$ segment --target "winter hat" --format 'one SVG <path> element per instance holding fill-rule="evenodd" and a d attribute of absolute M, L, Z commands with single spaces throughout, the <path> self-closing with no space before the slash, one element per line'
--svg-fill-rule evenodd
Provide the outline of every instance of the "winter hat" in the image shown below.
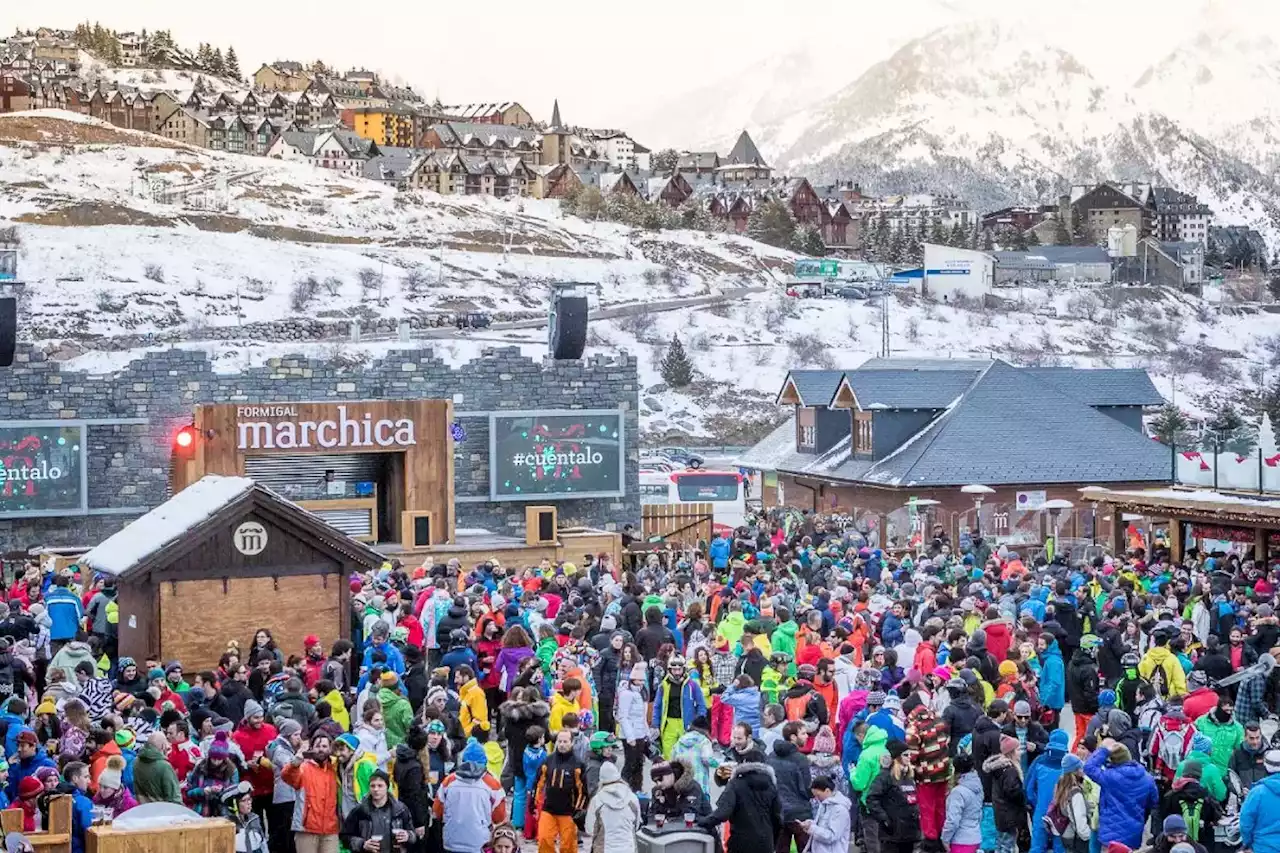
<path fill-rule="evenodd" d="M 16 740 L 18 744 L 25 744 L 39 746 L 38 738 L 34 731 L 28 728 L 23 728 L 18 734 Z"/>
<path fill-rule="evenodd" d="M 1072 753 L 1068 753 L 1063 758 L 1061 765 L 1062 772 L 1065 774 L 1080 770 L 1084 767 L 1081 759 Z"/>
<path fill-rule="evenodd" d="M 1008 712 L 1008 703 L 1002 699 L 995 699 L 987 706 L 987 716 L 993 719 Z"/>
<path fill-rule="evenodd" d="M 395 672 L 390 670 L 382 673 L 380 683 L 383 688 L 393 689 L 399 684 L 399 677 Z"/>
<path fill-rule="evenodd" d="M 902 705 L 901 698 L 895 693 L 890 693 L 886 695 L 883 705 L 885 709 L 890 711 L 901 710 Z"/>
<path fill-rule="evenodd" d="M 1016 753 L 1020 746 L 1019 740 L 1015 737 L 1007 735 L 1003 735 L 1000 739 L 1000 751 L 1002 754 L 1011 755 Z"/>
<path fill-rule="evenodd" d="M 106 767 L 99 776 L 98 783 L 99 789 L 119 790 L 123 786 L 122 775 L 125 768 L 125 762 L 122 756 L 113 755 L 108 758 Z"/>
<path fill-rule="evenodd" d="M 136 745 L 136 737 L 134 733 L 128 729 L 121 729 L 116 732 L 114 736 L 115 743 L 122 749 L 134 749 Z"/>
<path fill-rule="evenodd" d="M 867 707 L 878 707 L 883 706 L 887 697 L 885 691 L 876 690 L 867 694 Z"/>
<path fill-rule="evenodd" d="M 447 701 L 447 692 L 445 688 L 438 685 L 430 688 L 427 693 L 426 700 L 426 704 L 434 704 L 438 699 Z"/>
<path fill-rule="evenodd" d="M 304 637 L 303 644 L 303 649 L 306 650 L 314 646 L 321 644 L 317 635 L 311 634 Z"/>
<path fill-rule="evenodd" d="M 1189 831 L 1183 815 L 1174 813 L 1167 816 L 1164 820 L 1162 826 L 1162 830 L 1165 835 L 1174 834 L 1185 834 Z"/>
<path fill-rule="evenodd" d="M 647 667 L 642 663 L 637 663 L 632 669 L 629 676 L 630 680 L 637 680 L 644 681 L 647 677 Z"/>
<path fill-rule="evenodd" d="M 1206 735 L 1200 732 L 1196 732 L 1191 739 L 1191 750 L 1201 752 L 1207 754 L 1211 754 L 1213 750 L 1213 741 Z"/>
<path fill-rule="evenodd" d="M 1117 743 L 1110 753 L 1110 763 L 1113 765 L 1119 765 L 1126 764 L 1132 761 L 1132 756 L 1126 745 Z"/>
<path fill-rule="evenodd" d="M 226 732 L 219 731 L 215 735 L 213 742 L 209 749 L 209 757 L 213 760 L 224 760 L 228 758 L 230 754 L 229 739 Z"/>
<path fill-rule="evenodd" d="M 20 799 L 31 799 L 43 792 L 44 786 L 33 775 L 22 778 L 18 785 L 18 794 Z M 106 771 L 102 773 L 105 775 Z"/>
<path fill-rule="evenodd" d="M 249 699 L 245 701 L 243 708 L 243 719 L 247 719 L 256 716 L 265 716 L 265 712 L 263 707 L 260 703 L 253 699 Z"/>
<path fill-rule="evenodd" d="M 35 712 L 37 715 L 46 714 L 52 715 L 57 713 L 56 706 L 52 698 L 45 697 L 37 707 Z"/>
<path fill-rule="evenodd" d="M 302 726 L 298 721 L 291 718 L 286 718 L 280 721 L 278 728 L 278 733 L 280 737 L 287 738 L 302 732 Z"/>
<path fill-rule="evenodd" d="M 830 727 L 826 725 L 822 725 L 819 729 L 814 738 L 813 747 L 813 752 L 820 753 L 836 753 L 836 747 L 835 737 Z"/>
<path fill-rule="evenodd" d="M 612 614 L 604 616 L 601 620 L 601 630 L 604 631 L 613 632 L 617 626 L 617 620 Z"/>
<path fill-rule="evenodd" d="M 390 639 L 394 642 L 398 642 L 403 643 L 408 641 L 409 631 L 406 626 L 398 625 L 390 631 Z"/>
<path fill-rule="evenodd" d="M 335 745 L 343 745 L 355 752 L 360 751 L 360 743 L 358 738 L 354 735 L 348 732 L 340 735 L 335 739 Z"/>
<path fill-rule="evenodd" d="M 1029 704 L 1026 700 L 1017 700 L 1014 704 L 1013 709 L 1015 717 L 1030 717 L 1031 713 L 1031 708 Z"/>
<path fill-rule="evenodd" d="M 1116 705 L 1117 697 L 1115 691 L 1110 689 L 1103 689 L 1098 696 L 1098 703 L 1100 707 L 1104 706 L 1108 707 Z"/>
<path fill-rule="evenodd" d="M 1007 677 L 1017 675 L 1017 665 L 1012 661 L 1006 660 L 999 663 L 998 672 L 1001 677 Z"/>
<path fill-rule="evenodd" d="M 166 676 L 175 672 L 181 672 L 183 668 L 181 662 L 177 661 L 172 661 L 164 668 L 164 673 Z"/>
<path fill-rule="evenodd" d="M 1070 737 L 1066 731 L 1061 729 L 1057 729 L 1050 734 L 1047 747 L 1048 751 L 1066 752 L 1068 750 Z"/>
<path fill-rule="evenodd" d="M 1274 749 L 1270 749 L 1264 755 L 1264 768 L 1268 774 L 1280 773 L 1280 750 Z"/>
<path fill-rule="evenodd" d="M 156 680 L 165 678 L 165 671 L 157 666 L 148 671 L 147 677 L 148 681 Z"/>
<path fill-rule="evenodd" d="M 891 740 L 887 745 L 886 750 L 891 757 L 895 759 L 899 757 L 904 753 L 908 751 L 908 747 L 904 742 L 897 740 Z"/>
<path fill-rule="evenodd" d="M 1201 780 L 1203 775 L 1203 769 L 1200 762 L 1192 760 L 1188 760 L 1181 765 L 1181 775 L 1185 777 L 1197 780 Z"/>

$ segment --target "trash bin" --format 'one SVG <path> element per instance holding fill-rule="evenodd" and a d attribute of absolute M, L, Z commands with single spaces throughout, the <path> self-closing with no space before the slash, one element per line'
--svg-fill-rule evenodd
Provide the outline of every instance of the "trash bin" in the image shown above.
<path fill-rule="evenodd" d="M 637 853 L 714 853 L 715 841 L 713 836 L 701 828 L 685 828 L 683 820 L 669 823 L 660 828 L 651 823 L 642 826 L 638 831 L 636 843 Z"/>

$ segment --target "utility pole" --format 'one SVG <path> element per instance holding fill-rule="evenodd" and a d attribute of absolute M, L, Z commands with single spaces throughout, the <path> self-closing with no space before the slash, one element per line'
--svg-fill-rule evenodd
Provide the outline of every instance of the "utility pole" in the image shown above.
<path fill-rule="evenodd" d="M 881 278 L 882 283 L 881 296 L 881 329 L 882 333 L 881 350 L 881 358 L 888 358 L 891 353 L 889 317 L 889 302 L 891 295 L 889 277 L 885 275 L 882 267 Z"/>

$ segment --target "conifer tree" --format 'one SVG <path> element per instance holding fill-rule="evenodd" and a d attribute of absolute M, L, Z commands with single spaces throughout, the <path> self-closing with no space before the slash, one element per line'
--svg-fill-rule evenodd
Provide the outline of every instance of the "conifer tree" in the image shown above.
<path fill-rule="evenodd" d="M 693 367 L 677 335 L 673 335 L 672 340 L 661 362 L 660 372 L 663 379 L 671 388 L 683 388 L 691 384 L 693 377 Z"/>
<path fill-rule="evenodd" d="M 225 72 L 227 76 L 238 81 L 243 79 L 236 52 L 233 46 L 228 48 L 225 60 Z"/>
<path fill-rule="evenodd" d="M 225 75 L 225 66 L 223 56 L 220 48 L 215 48 L 211 55 L 209 66 L 211 73 L 219 77 Z"/>
<path fill-rule="evenodd" d="M 1166 445 L 1173 444 L 1182 447 L 1188 447 L 1195 443 L 1190 432 L 1191 424 L 1190 420 L 1184 412 L 1173 404 L 1166 404 L 1159 411 L 1150 426 L 1151 434 L 1158 440 Z"/>

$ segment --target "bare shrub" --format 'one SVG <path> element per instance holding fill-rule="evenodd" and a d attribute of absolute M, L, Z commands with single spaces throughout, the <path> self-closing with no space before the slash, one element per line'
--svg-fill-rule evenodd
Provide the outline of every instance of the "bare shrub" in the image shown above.
<path fill-rule="evenodd" d="M 1167 351 L 1170 347 L 1176 345 L 1180 336 L 1180 330 L 1176 323 L 1164 319 L 1149 322 L 1144 319 L 1135 331 L 1135 338 L 1160 352 Z"/>
<path fill-rule="evenodd" d="M 1239 370 L 1229 359 L 1226 351 L 1213 347 L 1201 345 L 1180 353 L 1178 360 L 1187 371 L 1197 373 L 1211 382 L 1222 384 L 1234 382 L 1239 378 Z"/>
<path fill-rule="evenodd" d="M 95 305 L 98 310 L 105 313 L 120 313 L 126 308 L 126 304 L 122 301 L 118 301 L 114 299 L 110 291 L 105 289 L 101 289 L 95 292 Z"/>
<path fill-rule="evenodd" d="M 308 276 L 296 281 L 291 288 L 290 297 L 290 305 L 293 311 L 301 313 L 307 310 L 319 293 L 320 289 L 320 282 L 313 276 Z"/>
<path fill-rule="evenodd" d="M 359 285 L 361 289 L 362 298 L 368 298 L 376 290 L 380 296 L 383 283 L 383 276 L 381 272 L 371 267 L 361 268 L 357 275 Z"/>
<path fill-rule="evenodd" d="M 826 347 L 816 338 L 801 336 L 792 339 L 788 344 L 788 348 L 792 363 L 800 367 L 817 367 L 827 369 L 833 369 L 835 365 L 832 356 Z"/>
<path fill-rule="evenodd" d="M 0 226 L 0 244 L 3 244 L 12 246 L 21 244 L 20 234 L 16 225 Z"/>
<path fill-rule="evenodd" d="M 1094 294 L 1085 292 L 1073 296 L 1066 302 L 1066 309 L 1069 315 L 1073 317 L 1082 318 L 1091 322 L 1096 322 L 1102 314 L 1105 307 L 1102 300 Z"/>
<path fill-rule="evenodd" d="M 403 286 L 404 292 L 414 297 L 422 296 L 429 287 L 429 280 L 425 272 L 417 267 L 407 270 L 403 278 Z"/>
<path fill-rule="evenodd" d="M 265 297 L 271 290 L 271 286 L 266 282 L 260 279 L 252 277 L 247 277 L 244 279 L 245 291 L 250 294 L 259 297 Z"/>
<path fill-rule="evenodd" d="M 620 329 L 634 336 L 639 340 L 643 340 L 652 332 L 654 325 L 652 314 L 646 309 L 633 314 L 629 314 L 619 318 L 615 321 Z"/>
<path fill-rule="evenodd" d="M 164 284 L 166 281 L 165 273 L 163 267 L 157 264 L 147 264 L 144 269 L 144 277 L 154 282 Z"/>
<path fill-rule="evenodd" d="M 764 366 L 770 364 L 772 360 L 772 348 L 766 344 L 753 348 L 752 357 L 752 363 L 756 366 Z"/>
<path fill-rule="evenodd" d="M 1267 362 L 1270 367 L 1280 367 L 1280 333 L 1263 338 L 1260 342 L 1261 346 L 1267 357 Z"/>
<path fill-rule="evenodd" d="M 906 333 L 909 340 L 915 342 L 919 340 L 920 334 L 920 328 L 919 319 L 915 317 L 910 317 L 907 324 Z"/>
<path fill-rule="evenodd" d="M 326 293 L 332 297 L 336 297 L 340 295 L 343 285 L 342 280 L 335 276 L 329 276 L 324 279 L 322 285 Z"/>
<path fill-rule="evenodd" d="M 708 333 L 699 331 L 691 334 L 685 339 L 684 345 L 687 350 L 692 353 L 705 353 L 710 350 L 712 342 L 711 337 Z"/>

